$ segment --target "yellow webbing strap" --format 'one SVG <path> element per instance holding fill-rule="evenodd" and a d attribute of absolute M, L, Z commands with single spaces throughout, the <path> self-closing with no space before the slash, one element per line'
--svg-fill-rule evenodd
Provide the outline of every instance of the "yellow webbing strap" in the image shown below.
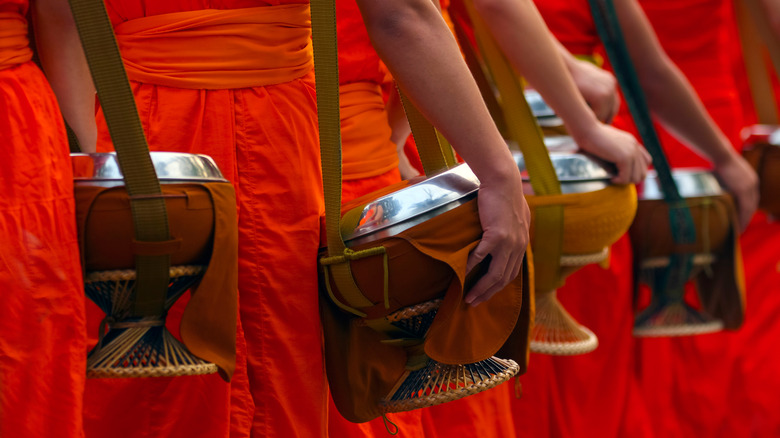
<path fill-rule="evenodd" d="M 130 199 L 136 240 L 140 242 L 161 242 L 170 240 L 166 206 L 157 176 L 152 163 L 145 137 L 122 61 L 104 5 L 102 0 L 70 0 L 70 4 L 93 79 L 114 145 Z M 170 256 L 135 256 L 136 280 L 136 298 L 132 316 L 142 317 L 162 314 L 168 290 Z"/>
<path fill-rule="evenodd" d="M 320 142 L 326 214 L 326 228 L 329 256 L 319 261 L 328 269 L 335 284 L 348 305 L 337 302 L 340 307 L 359 316 L 365 315 L 357 309 L 373 306 L 373 303 L 362 294 L 351 273 L 349 261 L 365 257 L 379 255 L 383 247 L 376 247 L 356 252 L 347 249 L 342 237 L 340 228 L 342 169 L 341 138 L 339 108 L 339 89 L 335 0 L 311 0 L 312 28 Z M 404 106 L 413 129 L 417 126 L 416 141 L 426 172 L 437 172 L 447 167 L 433 128 L 414 106 L 405 101 Z M 384 287 L 387 289 L 387 278 Z"/>
<path fill-rule="evenodd" d="M 442 149 L 436 130 L 419 111 L 413 103 L 399 89 L 399 93 L 412 133 L 426 175 L 430 176 L 448 168 L 447 162 Z"/>
<path fill-rule="evenodd" d="M 543 139 L 543 135 L 527 102 L 519 78 L 503 54 L 482 20 L 476 12 L 470 0 L 463 1 L 473 26 L 476 39 L 484 59 L 499 91 L 509 133 L 517 143 L 522 151 L 532 187 L 536 196 L 554 195 L 561 194 L 560 184 Z M 558 285 L 560 261 L 563 244 L 563 206 L 545 206 L 534 209 L 534 232 L 536 245 L 533 249 L 535 261 L 540 268 L 536 268 L 536 283 L 543 287 Z"/>
<path fill-rule="evenodd" d="M 780 71 L 780 46 L 772 34 L 765 16 L 761 13 L 760 5 L 751 0 L 735 0 L 735 12 L 737 17 L 739 33 L 749 85 L 759 123 L 764 124 L 776 125 L 780 122 L 775 99 L 775 95 L 768 69 L 764 59 L 764 48 L 769 50 L 774 64 L 776 72 Z"/>
<path fill-rule="evenodd" d="M 457 158 L 454 151 L 452 147 L 445 137 L 437 130 L 437 135 L 441 149 L 443 155 L 448 168 L 455 167 L 458 163 Z"/>

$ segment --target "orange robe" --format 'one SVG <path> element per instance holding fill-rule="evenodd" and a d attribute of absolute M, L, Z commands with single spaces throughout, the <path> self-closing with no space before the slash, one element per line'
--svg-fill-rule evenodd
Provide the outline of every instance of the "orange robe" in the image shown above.
<path fill-rule="evenodd" d="M 239 212 L 239 271 L 240 319 L 237 372 L 229 386 L 216 375 L 136 380 L 93 380 L 88 383 L 85 414 L 88 437 L 223 437 L 227 436 L 312 437 L 326 436 L 327 391 L 324 377 L 318 306 L 316 261 L 323 205 L 307 2 L 230 0 L 210 2 L 191 0 L 164 1 L 112 0 L 107 2 L 151 149 L 209 154 L 236 189 Z M 106 148 L 109 142 L 103 118 L 99 114 L 100 146 Z M 181 310 L 180 302 L 169 314 L 169 329 L 176 324 Z M 94 312 L 90 334 L 94 334 L 101 315 Z"/>
<path fill-rule="evenodd" d="M 391 132 L 381 88 L 387 74 L 386 69 L 371 44 L 364 23 L 354 0 L 336 0 L 338 46 L 343 166 L 342 203 L 400 181 L 400 175 L 398 171 L 398 159 L 394 144 L 390 139 Z"/>
<path fill-rule="evenodd" d="M 28 1 L 1 1 L 0 6 L 0 143 L 4 158 L 0 164 L 0 298 L 0 437 L 83 437 L 81 414 L 86 364 L 84 297 L 76 231 L 72 173 L 64 127 L 56 100 L 41 71 L 30 60 L 32 55 L 27 38 Z"/>

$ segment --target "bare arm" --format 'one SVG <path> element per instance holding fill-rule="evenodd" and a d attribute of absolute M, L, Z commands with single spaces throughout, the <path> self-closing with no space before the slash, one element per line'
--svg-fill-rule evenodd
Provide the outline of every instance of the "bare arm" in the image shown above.
<path fill-rule="evenodd" d="M 578 90 L 599 120 L 605 123 L 610 123 L 619 110 L 620 101 L 617 91 L 617 82 L 613 74 L 589 62 L 575 58 L 560 42 L 556 40 L 556 45 Z"/>
<path fill-rule="evenodd" d="M 399 96 L 397 92 L 391 92 L 386 107 L 387 107 L 388 121 L 391 128 L 391 141 L 395 144 L 399 161 L 399 171 L 403 179 L 409 179 L 420 174 L 411 164 L 404 150 L 405 145 L 408 138 L 411 133 L 411 129 L 407 119 Z"/>
<path fill-rule="evenodd" d="M 481 182 L 479 209 L 484 234 L 482 240 L 469 257 L 467 269 L 471 269 L 489 254 L 492 258 L 489 270 L 466 295 L 466 302 L 475 305 L 487 299 L 517 276 L 528 241 L 529 211 L 522 194 L 522 182 L 517 166 L 485 107 L 478 90 L 460 54 L 457 44 L 434 4 L 429 0 L 357 0 L 374 46 L 403 90 L 427 118 L 438 128 L 470 166 Z"/>
<path fill-rule="evenodd" d="M 776 0 L 762 0 L 761 2 L 764 9 L 769 19 L 769 22 L 772 28 L 775 38 L 780 39 L 780 3 Z"/>
<path fill-rule="evenodd" d="M 510 62 L 544 98 L 547 102 L 563 120 L 568 131 L 577 142 L 579 147 L 617 165 L 619 175 L 613 180 L 617 183 L 639 182 L 644 179 L 650 158 L 647 153 L 631 135 L 601 123 L 578 91 L 554 38 L 545 25 L 532 0 L 474 0 L 475 9 L 485 22 Z"/>
<path fill-rule="evenodd" d="M 758 203 L 758 182 L 756 174 L 742 158 L 731 146 L 728 140 L 706 111 L 701 101 L 685 77 L 664 52 L 644 13 L 636 0 L 616 0 L 615 4 L 632 60 L 636 67 L 641 86 L 645 92 L 651 110 L 662 124 L 679 139 L 706 157 L 712 162 L 721 181 L 736 197 L 742 227 L 746 226 Z"/>
<path fill-rule="evenodd" d="M 63 116 L 76 135 L 84 152 L 95 152 L 97 133 L 95 119 L 95 91 L 67 0 L 36 0 L 32 2 L 37 45 L 40 60 L 49 82 L 57 97 Z"/>

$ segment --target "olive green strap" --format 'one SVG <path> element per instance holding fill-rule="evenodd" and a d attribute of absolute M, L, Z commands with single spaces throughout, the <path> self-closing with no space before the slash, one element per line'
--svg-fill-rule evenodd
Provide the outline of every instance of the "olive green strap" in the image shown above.
<path fill-rule="evenodd" d="M 780 71 L 780 46 L 772 34 L 765 16 L 761 14 L 760 5 L 751 0 L 736 0 L 734 5 L 736 14 L 743 55 L 751 93 L 759 123 L 764 124 L 776 124 L 780 123 L 774 91 L 768 69 L 764 59 L 764 48 L 768 49 L 773 60 L 776 72 Z"/>
<path fill-rule="evenodd" d="M 133 97 L 109 19 L 102 0 L 70 0 L 70 4 L 93 79 L 114 145 L 130 199 L 136 240 L 141 243 L 170 241 L 166 208 L 158 179 L 153 166 Z M 156 256 L 136 255 L 136 299 L 133 310 L 133 316 L 141 317 L 162 314 L 168 290 L 170 255 Z"/>

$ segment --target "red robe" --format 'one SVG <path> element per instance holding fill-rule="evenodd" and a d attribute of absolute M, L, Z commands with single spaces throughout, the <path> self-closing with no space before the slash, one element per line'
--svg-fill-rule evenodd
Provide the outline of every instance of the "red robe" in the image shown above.
<path fill-rule="evenodd" d="M 30 60 L 32 55 L 27 37 L 28 0 L 2 0 L 0 4 L 0 143 L 4 157 L 0 165 L 0 305 L 3 310 L 0 320 L 0 437 L 58 437 L 77 438 L 83 436 L 81 415 L 86 363 L 84 295 L 76 231 L 72 173 L 64 127 L 55 97 L 41 71 Z"/>
<path fill-rule="evenodd" d="M 780 258 L 777 249 L 780 244 L 780 224 L 767 218 L 764 213 L 758 211 L 746 233 L 742 234 L 741 243 L 745 262 L 746 285 L 749 292 L 747 307 L 747 319 L 733 346 L 733 354 L 740 359 L 734 382 L 728 389 L 736 410 L 729 415 L 733 420 L 726 425 L 723 435 L 742 436 L 775 436 L 780 428 L 780 421 L 775 413 L 780 409 L 780 404 L 775 396 L 780 389 L 780 378 L 775 371 L 780 359 L 780 351 L 775 347 L 778 334 L 775 315 L 780 307 L 778 291 L 780 283 Z M 744 127 L 756 123 L 757 119 L 744 67 L 741 48 L 734 28 L 732 32 L 732 65 L 742 105 Z M 780 96 L 780 87 L 777 82 L 777 75 L 772 75 L 775 86 L 775 97 Z"/>

